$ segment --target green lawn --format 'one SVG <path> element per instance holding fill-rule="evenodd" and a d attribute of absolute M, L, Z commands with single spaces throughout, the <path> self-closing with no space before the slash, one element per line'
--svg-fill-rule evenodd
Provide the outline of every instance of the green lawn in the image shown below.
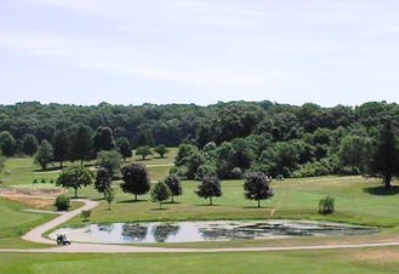
<path fill-rule="evenodd" d="M 129 273 L 133 272 L 144 273 L 192 273 L 247 273 L 293 273 L 322 274 L 337 273 L 343 274 L 362 273 L 374 274 L 381 273 L 397 273 L 399 262 L 396 258 L 399 254 L 399 248 L 372 248 L 367 249 L 336 250 L 281 252 L 194 253 L 130 254 L 24 254 L 20 253 L 16 254 L 4 253 L 0 254 L 0 273 L 27 274 L 56 273 L 60 274 L 79 273 Z"/>
<path fill-rule="evenodd" d="M 243 195 L 242 180 L 222 181 L 223 197 L 215 198 L 213 206 L 208 206 L 208 200 L 197 197 L 194 192 L 198 183 L 194 181 L 183 181 L 183 195 L 176 198 L 174 204 L 168 203 L 163 206 L 165 210 L 158 210 L 158 204 L 150 203 L 148 195 L 139 196 L 139 202 L 133 201 L 133 195 L 119 192 L 112 206 L 111 212 L 107 212 L 107 203 L 100 200 L 100 206 L 93 210 L 91 222 L 115 222 L 183 220 L 247 219 L 286 218 L 300 218 L 326 220 L 363 224 L 384 227 L 394 227 L 399 225 L 399 212 L 391 208 L 399 208 L 399 200 L 394 193 L 397 189 L 393 189 L 391 195 L 374 194 L 382 189 L 379 182 L 375 180 L 367 180 L 361 177 L 322 177 L 316 178 L 288 180 L 271 183 L 276 195 L 270 200 L 263 201 L 261 209 L 256 207 L 257 202 L 244 199 Z M 335 198 L 336 214 L 326 216 L 318 214 L 318 202 L 326 193 Z M 101 199 L 101 195 L 91 188 L 81 189 L 78 195 L 95 199 Z M 81 222 L 80 218 L 74 218 L 69 224 Z"/>
<path fill-rule="evenodd" d="M 1 218 L 0 227 L 0 248 L 20 248 L 39 247 L 45 245 L 40 245 L 23 241 L 20 236 L 24 234 L 32 228 L 50 220 L 56 215 L 52 214 L 41 214 L 21 211 L 27 207 L 18 203 L 13 202 L 2 199 L 0 199 L 0 214 Z"/>

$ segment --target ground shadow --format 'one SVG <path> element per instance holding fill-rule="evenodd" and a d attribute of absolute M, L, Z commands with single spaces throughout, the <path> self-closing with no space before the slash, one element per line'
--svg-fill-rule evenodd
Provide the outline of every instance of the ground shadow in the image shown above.
<path fill-rule="evenodd" d="M 136 200 L 132 199 L 134 200 L 127 200 L 117 201 L 117 203 L 135 203 L 146 202 L 149 200 L 141 199 Z"/>
<path fill-rule="evenodd" d="M 252 205 L 254 206 L 244 206 L 241 208 L 248 209 L 264 209 L 269 210 L 269 211 L 273 209 L 274 208 L 269 206 L 263 205 L 262 204 L 259 208 L 257 205 Z"/>
<path fill-rule="evenodd" d="M 39 173 L 45 173 L 53 171 L 61 171 L 61 168 L 58 166 L 54 166 L 56 167 L 48 167 L 45 169 L 35 169 L 34 172 Z"/>
<path fill-rule="evenodd" d="M 169 205 L 179 204 L 182 202 L 178 201 L 172 201 L 174 202 L 170 201 L 166 201 L 168 202 L 163 202 L 163 204 L 171 204 Z"/>
<path fill-rule="evenodd" d="M 153 208 L 149 210 L 152 211 L 165 211 L 169 209 L 164 207 L 161 208 L 157 207 L 159 208 Z"/>
<path fill-rule="evenodd" d="M 217 207 L 221 205 L 217 204 L 211 204 L 207 203 L 209 204 L 197 204 L 194 206 L 205 207 Z"/>
<path fill-rule="evenodd" d="M 381 185 L 383 186 L 368 187 L 363 189 L 364 192 L 373 195 L 386 196 L 398 194 L 399 192 L 399 186 L 393 186 L 390 188 L 385 188 L 385 186 Z"/>

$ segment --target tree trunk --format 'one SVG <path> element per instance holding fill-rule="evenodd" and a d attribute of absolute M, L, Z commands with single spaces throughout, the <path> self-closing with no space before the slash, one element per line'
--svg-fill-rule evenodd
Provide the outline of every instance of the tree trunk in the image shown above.
<path fill-rule="evenodd" d="M 159 205 L 159 210 L 163 209 L 162 208 L 162 202 L 160 202 Z"/>
<path fill-rule="evenodd" d="M 212 196 L 210 196 L 210 205 L 213 205 L 212 200 Z"/>
<path fill-rule="evenodd" d="M 136 193 L 135 196 L 135 201 L 138 201 L 138 197 Z"/>
<path fill-rule="evenodd" d="M 391 183 L 392 179 L 392 177 L 393 176 L 388 175 L 384 176 L 384 177 L 383 181 L 386 189 L 390 189 L 392 187 Z"/>
<path fill-rule="evenodd" d="M 74 188 L 75 194 L 75 198 L 79 198 L 77 196 L 77 188 Z"/>
<path fill-rule="evenodd" d="M 171 195 L 171 202 L 174 203 L 174 195 Z"/>
<path fill-rule="evenodd" d="M 258 208 L 260 208 L 260 199 L 258 199 Z"/>

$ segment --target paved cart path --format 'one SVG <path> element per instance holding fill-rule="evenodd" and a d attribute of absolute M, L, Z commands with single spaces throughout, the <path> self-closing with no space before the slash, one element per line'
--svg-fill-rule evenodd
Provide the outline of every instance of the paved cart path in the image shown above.
<path fill-rule="evenodd" d="M 72 218 L 78 215 L 84 210 L 90 210 L 97 206 L 97 202 L 89 200 L 80 199 L 76 201 L 82 201 L 85 205 L 78 209 L 68 212 L 64 212 L 59 216 L 50 221 L 31 230 L 21 238 L 28 241 L 53 245 L 52 247 L 36 249 L 0 249 L 0 252 L 25 252 L 56 253 L 137 253 L 144 252 L 148 253 L 161 252 L 175 253 L 188 252 L 219 252 L 272 251 L 285 251 L 308 250 L 336 249 L 349 248 L 381 247 L 394 246 L 399 246 L 399 242 L 395 241 L 389 242 L 375 242 L 356 244 L 321 245 L 290 246 L 280 247 L 249 247 L 227 248 L 173 248 L 151 247 L 103 244 L 98 244 L 78 243 L 72 242 L 72 244 L 67 246 L 57 246 L 55 240 L 46 238 L 41 236 L 46 232 L 58 226 Z"/>

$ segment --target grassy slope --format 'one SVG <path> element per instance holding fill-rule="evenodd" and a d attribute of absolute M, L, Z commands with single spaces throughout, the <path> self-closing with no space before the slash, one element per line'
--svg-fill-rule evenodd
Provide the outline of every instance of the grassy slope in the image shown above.
<path fill-rule="evenodd" d="M 36 247 L 43 246 L 23 241 L 20 237 L 30 229 L 52 219 L 54 215 L 23 212 L 21 210 L 26 208 L 26 206 L 6 200 L 0 199 L 0 215 L 2 219 L 2 222 L 0 222 L 0 247 L 5 248 L 19 248 Z"/>

